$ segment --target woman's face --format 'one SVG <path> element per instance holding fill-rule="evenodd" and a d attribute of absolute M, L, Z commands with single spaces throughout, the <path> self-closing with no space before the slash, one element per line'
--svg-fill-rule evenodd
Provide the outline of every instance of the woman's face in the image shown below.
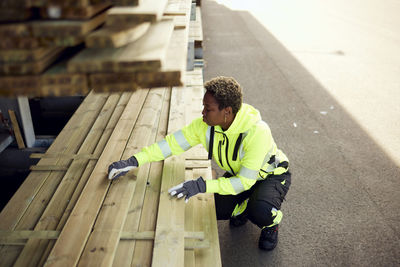
<path fill-rule="evenodd" d="M 225 109 L 219 110 L 219 106 L 216 100 L 212 94 L 208 92 L 207 91 L 203 98 L 203 109 L 202 113 L 203 117 L 203 121 L 209 125 L 210 126 L 222 125 L 224 123 L 225 115 Z"/>

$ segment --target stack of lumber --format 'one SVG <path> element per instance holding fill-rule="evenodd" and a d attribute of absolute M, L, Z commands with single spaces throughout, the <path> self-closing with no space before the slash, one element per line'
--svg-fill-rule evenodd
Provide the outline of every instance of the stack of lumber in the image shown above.
<path fill-rule="evenodd" d="M 76 1 L 50 0 L 4 0 L 0 5 L 4 9 L 22 13 L 27 12 L 30 16 L 6 16 L 0 20 L 0 96 L 53 96 L 81 94 L 85 95 L 92 89 L 98 92 L 125 91 L 132 91 L 138 88 L 148 88 L 164 86 L 183 86 L 182 78 L 185 67 L 191 0 L 109 0 L 80 0 Z"/>
<path fill-rule="evenodd" d="M 41 159 L 21 187 L 0 214 L 0 255 L 2 266 L 86 266 L 90 265 L 117 266 L 221 266 L 213 195 L 201 194 L 190 199 L 189 203 L 170 197 L 167 190 L 185 179 L 194 179 L 200 176 L 211 180 L 211 167 L 205 150 L 195 147 L 181 155 L 172 157 L 164 161 L 145 165 L 112 182 L 107 179 L 107 166 L 113 161 L 129 157 L 144 145 L 148 145 L 179 129 L 200 114 L 203 93 L 201 68 L 187 74 L 186 87 L 139 89 L 134 92 L 118 93 L 90 93 L 52 145 L 45 154 L 35 156 Z"/>
<path fill-rule="evenodd" d="M 196 68 L 192 71 L 184 72 L 185 87 L 162 87 L 150 89 L 139 88 L 133 92 L 113 93 L 107 92 L 97 93 L 92 90 L 45 154 L 31 154 L 40 160 L 10 201 L 0 213 L 0 252 L 1 266 L 179 266 L 221 266 L 221 262 L 214 199 L 212 194 L 200 194 L 190 199 L 188 203 L 169 196 L 168 189 L 181 182 L 201 176 L 207 179 L 212 179 L 210 162 L 204 149 L 197 146 L 179 156 L 174 156 L 163 161 L 144 165 L 113 181 L 107 180 L 107 168 L 111 162 L 129 157 L 145 146 L 160 140 L 167 134 L 175 132 L 201 114 L 204 91 L 202 69 Z M 177 27 L 184 30 L 188 27 Z"/>

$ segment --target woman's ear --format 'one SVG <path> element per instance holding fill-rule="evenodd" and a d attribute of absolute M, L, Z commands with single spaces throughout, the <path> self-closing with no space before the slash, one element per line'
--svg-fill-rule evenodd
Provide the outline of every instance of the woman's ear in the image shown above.
<path fill-rule="evenodd" d="M 230 105 L 229 107 L 225 107 L 224 110 L 225 115 L 229 115 L 232 114 L 232 108 Z"/>

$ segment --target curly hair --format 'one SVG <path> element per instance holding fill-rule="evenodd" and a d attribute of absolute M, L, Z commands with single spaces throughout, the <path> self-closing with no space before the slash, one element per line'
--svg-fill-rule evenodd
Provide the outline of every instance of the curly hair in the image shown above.
<path fill-rule="evenodd" d="M 219 110 L 231 106 L 233 114 L 236 114 L 239 110 L 242 104 L 242 89 L 238 82 L 234 78 L 230 77 L 219 76 L 207 81 L 204 85 L 206 91 L 211 93 L 215 98 L 219 106 Z"/>

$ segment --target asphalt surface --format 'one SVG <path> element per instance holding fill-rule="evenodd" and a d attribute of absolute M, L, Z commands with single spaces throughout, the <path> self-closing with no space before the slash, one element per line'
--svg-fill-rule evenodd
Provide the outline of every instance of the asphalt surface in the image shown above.
<path fill-rule="evenodd" d="M 400 1 L 332 1 L 293 0 L 281 1 L 221 1 L 202 0 L 202 13 L 204 40 L 205 80 L 220 75 L 235 77 L 244 88 L 244 101 L 259 109 L 264 120 L 269 124 L 277 144 L 289 156 L 292 175 L 292 185 L 282 209 L 284 216 L 279 233 L 279 244 L 273 252 L 265 252 L 258 249 L 257 244 L 260 230 L 250 223 L 238 228 L 231 229 L 227 221 L 218 222 L 222 262 L 226 266 L 400 266 L 400 39 Z"/>

